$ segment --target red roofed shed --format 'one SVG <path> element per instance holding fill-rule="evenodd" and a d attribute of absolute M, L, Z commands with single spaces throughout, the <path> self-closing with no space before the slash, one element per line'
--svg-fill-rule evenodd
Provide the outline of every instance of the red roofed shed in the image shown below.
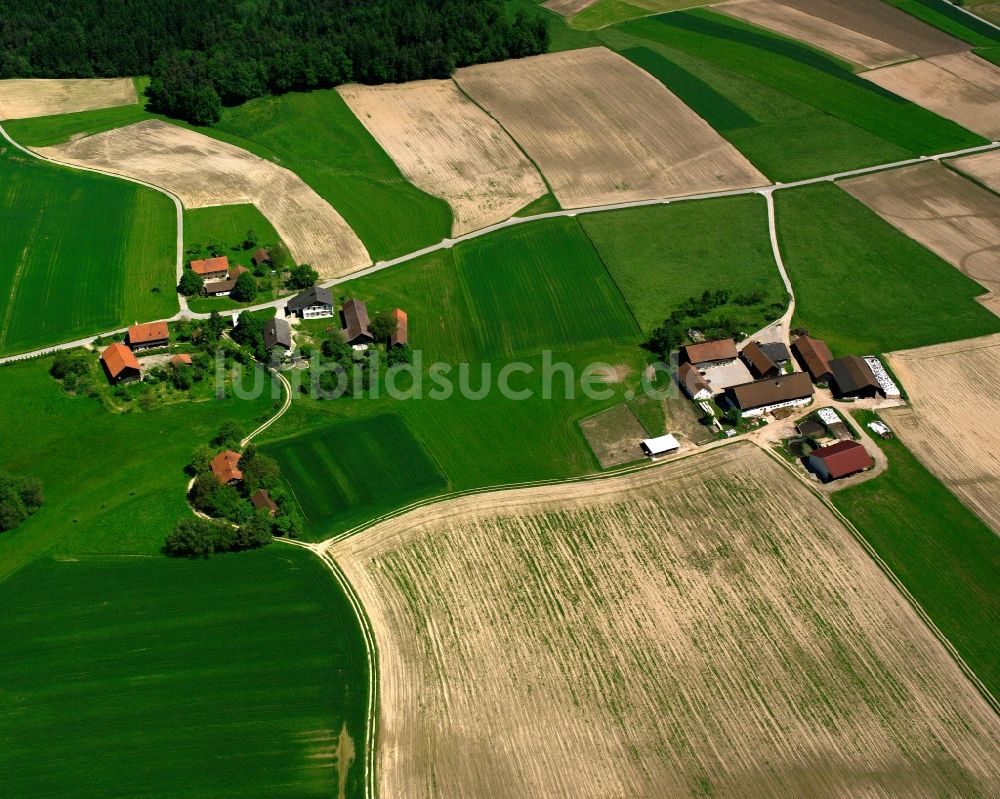
<path fill-rule="evenodd" d="M 863 445 L 855 441 L 845 440 L 828 446 L 822 447 L 812 452 L 808 459 L 808 465 L 811 471 L 815 472 L 824 482 L 842 478 L 865 470 L 874 466 L 874 461 Z"/>
<path fill-rule="evenodd" d="M 391 347 L 408 345 L 408 320 L 406 312 L 396 307 L 391 313 L 397 324 L 396 330 L 390 337 L 389 343 Z"/>
<path fill-rule="evenodd" d="M 141 377 L 140 366 L 132 351 L 122 343 L 115 342 L 103 351 L 100 357 L 101 362 L 110 383 L 115 384 L 137 380 Z"/>

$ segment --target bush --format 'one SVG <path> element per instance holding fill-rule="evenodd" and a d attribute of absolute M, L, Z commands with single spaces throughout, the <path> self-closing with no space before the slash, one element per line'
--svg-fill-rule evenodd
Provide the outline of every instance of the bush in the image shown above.
<path fill-rule="evenodd" d="M 290 270 L 287 286 L 292 289 L 305 289 L 315 285 L 319 277 L 319 273 L 307 264 L 301 264 Z"/>
<path fill-rule="evenodd" d="M 40 508 L 43 502 L 43 489 L 41 481 L 33 477 L 16 478 L 5 472 L 0 472 L 0 531 L 7 531 L 17 527 Z"/>
<path fill-rule="evenodd" d="M 237 279 L 231 295 L 236 301 L 243 302 L 251 302 L 257 297 L 257 284 L 253 275 L 249 272 L 242 272 Z"/>
<path fill-rule="evenodd" d="M 182 277 L 178 284 L 178 292 L 186 296 L 193 296 L 199 294 L 204 286 L 204 279 L 188 268 L 183 269 Z"/>
<path fill-rule="evenodd" d="M 82 348 L 74 348 L 57 352 L 50 368 L 50 375 L 60 381 L 74 375 L 79 376 L 85 375 L 89 370 L 92 356 L 88 351 Z"/>
<path fill-rule="evenodd" d="M 212 443 L 226 449 L 239 449 L 244 433 L 240 424 L 233 420 L 227 420 L 221 424 L 219 430 Z"/>
<path fill-rule="evenodd" d="M 223 526 L 200 518 L 180 520 L 165 540 L 163 550 L 167 555 L 175 557 L 206 557 L 218 551 L 226 551 L 229 534 Z"/>

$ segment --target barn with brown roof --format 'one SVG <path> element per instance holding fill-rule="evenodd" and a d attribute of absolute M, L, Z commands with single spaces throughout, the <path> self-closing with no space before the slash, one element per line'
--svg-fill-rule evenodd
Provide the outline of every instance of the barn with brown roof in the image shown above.
<path fill-rule="evenodd" d="M 702 367 L 718 365 L 736 360 L 738 355 L 734 340 L 727 339 L 704 342 L 680 347 L 680 361 Z"/>
<path fill-rule="evenodd" d="M 128 328 L 127 337 L 128 344 L 133 351 L 137 351 L 156 347 L 165 346 L 169 343 L 169 330 L 167 321 L 160 321 L 150 323 L 133 325 Z"/>
<path fill-rule="evenodd" d="M 799 406 L 808 404 L 815 392 L 808 375 L 802 371 L 776 377 L 765 379 L 726 388 L 726 395 L 731 404 L 740 410 L 744 416 L 759 416 L 778 408 Z"/>
<path fill-rule="evenodd" d="M 855 441 L 846 440 L 814 450 L 807 459 L 807 468 L 818 476 L 824 482 L 843 478 L 865 470 L 874 466 L 874 461 L 863 445 Z"/>
<path fill-rule="evenodd" d="M 255 251 L 251 259 L 253 264 L 256 266 L 271 262 L 271 258 L 268 249 L 261 247 Z"/>
<path fill-rule="evenodd" d="M 228 275 L 229 269 L 229 265 L 228 256 L 219 256 L 206 259 L 192 260 L 190 263 L 190 267 L 193 272 L 205 279 L 223 279 Z"/>
<path fill-rule="evenodd" d="M 397 308 L 390 313 L 396 322 L 396 331 L 390 336 L 389 343 L 389 347 L 403 346 L 408 344 L 408 318 L 406 312 Z"/>
<path fill-rule="evenodd" d="M 141 376 L 140 366 L 131 349 L 122 343 L 115 342 L 105 349 L 100 356 L 101 364 L 110 383 L 114 385 L 139 380 Z"/>
<path fill-rule="evenodd" d="M 365 302 L 358 300 L 350 299 L 343 303 L 341 314 L 341 320 L 343 325 L 345 341 L 350 345 L 369 344 L 374 340 L 370 332 L 370 322 Z"/>
<path fill-rule="evenodd" d="M 240 454 L 231 450 L 227 450 L 216 455 L 211 462 L 210 467 L 213 473 L 222 485 L 236 483 L 242 480 L 242 472 L 239 467 Z"/>
<path fill-rule="evenodd" d="M 764 351 L 758 342 L 751 342 L 745 346 L 741 353 L 742 360 L 748 367 L 753 375 L 758 378 L 775 377 L 779 375 L 781 371 L 778 366 Z"/>
<path fill-rule="evenodd" d="M 697 401 L 710 399 L 713 393 L 709 384 L 704 377 L 696 367 L 689 363 L 683 363 L 677 370 L 678 381 L 690 399 Z"/>
<path fill-rule="evenodd" d="M 186 365 L 192 365 L 193 362 L 190 354 L 182 353 L 173 356 L 170 360 L 171 365 L 176 368 L 179 368 Z"/>
<path fill-rule="evenodd" d="M 251 496 L 251 502 L 255 509 L 267 511 L 271 517 L 275 516 L 278 510 L 278 506 L 271 498 L 267 489 L 260 489 Z"/>
<path fill-rule="evenodd" d="M 827 344 L 823 341 L 806 335 L 798 337 L 792 344 L 792 350 L 802 368 L 806 370 L 815 382 L 828 382 L 832 376 L 830 365 L 832 354 Z"/>
<path fill-rule="evenodd" d="M 836 394 L 842 397 L 874 397 L 880 390 L 880 385 L 870 367 L 864 359 L 856 356 L 847 356 L 830 361 L 832 385 Z"/>

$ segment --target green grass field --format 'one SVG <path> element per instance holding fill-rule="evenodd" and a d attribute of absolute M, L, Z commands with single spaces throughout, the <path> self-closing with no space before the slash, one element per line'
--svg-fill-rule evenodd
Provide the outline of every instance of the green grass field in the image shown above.
<path fill-rule="evenodd" d="M 152 118 L 175 122 L 165 117 L 147 112 L 141 104 L 135 104 L 59 115 L 3 121 L 3 127 L 13 139 L 23 145 L 33 147 L 51 146 L 62 143 L 76 135 L 90 135 L 121 127 Z"/>
<path fill-rule="evenodd" d="M 787 181 L 980 144 L 985 140 L 854 75 L 849 65 L 803 45 L 707 10 L 697 9 L 628 22 L 600 32 L 600 40 L 651 73 L 712 124 L 766 174 L 774 180 Z"/>
<path fill-rule="evenodd" d="M 0 224 L 4 244 L 0 259 L 0 354 L 30 350 L 139 321 L 171 316 L 178 308 L 175 290 L 175 211 L 171 200 L 157 192 L 113 178 L 60 168 L 9 150 L 0 154 Z"/>
<path fill-rule="evenodd" d="M 766 205 L 763 196 L 744 196 L 639 208 L 578 216 L 580 223 L 590 238 L 632 310 L 641 328 L 646 331 L 659 324 L 684 300 L 705 290 L 728 289 L 734 297 L 759 287 L 765 290 L 767 303 L 787 303 L 787 296 L 772 256 L 767 227 Z M 744 309 L 731 303 L 718 309 L 722 313 L 745 313 Z M 770 322 L 758 313 L 759 328 Z"/>
<path fill-rule="evenodd" d="M 254 249 L 244 250 L 241 245 L 245 238 L 248 230 L 253 230 L 261 244 L 268 244 L 280 238 L 268 219 L 253 204 L 239 204 L 195 209 L 184 209 L 184 249 L 212 242 L 228 245 L 233 248 L 228 254 L 231 261 L 249 266 Z"/>
<path fill-rule="evenodd" d="M 346 528 L 363 519 L 393 510 L 444 488 L 447 483 L 425 450 L 414 437 L 398 414 L 388 413 L 352 422 L 331 425 L 270 445 L 266 449 L 279 463 L 311 530 L 320 534 L 334 526 Z"/>
<path fill-rule="evenodd" d="M 872 481 L 835 492 L 831 498 L 836 507 L 848 517 L 891 568 L 983 682 L 995 696 L 1000 688 L 1000 650 L 996 635 L 996 621 L 1000 616 L 1000 604 L 996 589 L 1000 582 L 1000 539 L 918 462 L 900 440 L 877 441 L 889 458 L 890 469 Z"/>
<path fill-rule="evenodd" d="M 0 659 L 0 681 L 4 686 L 4 710 L 0 717 L 0 759 L 5 795 L 23 797 L 61 796 L 133 799 L 140 797 L 337 797 L 338 775 L 334 753 L 342 730 L 351 738 L 358 755 L 346 772 L 346 797 L 361 797 L 365 707 L 367 699 L 365 652 L 359 628 L 346 597 L 314 554 L 277 543 L 267 549 L 192 562 L 153 557 L 84 556 L 76 560 L 42 558 L 0 584 L 0 632 L 7 655 Z"/>
<path fill-rule="evenodd" d="M 945 0 L 884 0 L 890 5 L 894 6 L 955 37 L 978 47 L 987 47 L 1000 44 L 1000 32 L 986 24 L 964 13 Z"/>
<path fill-rule="evenodd" d="M 625 21 L 657 13 L 689 8 L 700 5 L 705 5 L 715 0 L 641 0 L 631 3 L 626 0 L 599 0 L 593 4 L 569 18 L 568 23 L 572 27 L 585 30 L 592 30 Z"/>
<path fill-rule="evenodd" d="M 777 227 L 783 258 L 798 300 L 794 324 L 808 328 L 811 334 L 826 340 L 835 354 L 868 354 L 974 337 L 1000 331 L 1000 320 L 973 299 L 985 289 L 883 221 L 871 210 L 834 185 L 825 184 L 775 193 Z"/>

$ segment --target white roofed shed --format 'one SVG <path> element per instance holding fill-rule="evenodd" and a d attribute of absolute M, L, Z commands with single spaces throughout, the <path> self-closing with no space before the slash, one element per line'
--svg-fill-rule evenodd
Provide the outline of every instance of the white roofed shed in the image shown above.
<path fill-rule="evenodd" d="M 653 458 L 679 450 L 679 444 L 673 435 L 668 435 L 642 440 L 641 446 L 645 454 Z"/>

